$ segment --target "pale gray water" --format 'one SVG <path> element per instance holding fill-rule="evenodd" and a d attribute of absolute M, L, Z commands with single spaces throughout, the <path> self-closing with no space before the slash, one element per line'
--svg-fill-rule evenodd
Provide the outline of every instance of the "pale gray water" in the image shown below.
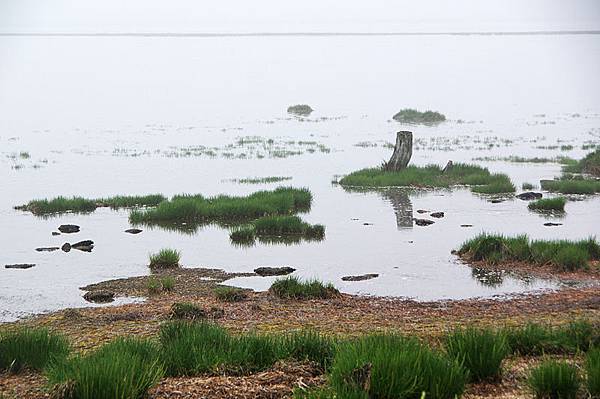
<path fill-rule="evenodd" d="M 330 183 L 334 176 L 381 163 L 391 152 L 381 144 L 394 141 L 394 131 L 409 128 L 421 142 L 436 139 L 437 146 L 419 144 L 412 161 L 417 164 L 469 161 L 476 157 L 584 155 L 583 143 L 600 144 L 600 40 L 598 35 L 537 35 L 527 36 L 220 37 L 152 38 L 126 37 L 0 37 L 0 178 L 3 194 L 0 199 L 0 263 L 37 263 L 29 270 L 0 270 L 0 321 L 65 307 L 85 305 L 78 287 L 92 282 L 147 273 L 147 254 L 166 246 L 182 250 L 184 265 L 246 272 L 263 265 L 288 265 L 298 268 L 297 275 L 332 281 L 345 292 L 412 297 L 419 300 L 482 297 L 557 287 L 555 281 L 523 281 L 506 275 L 501 283 L 487 286 L 474 277 L 471 268 L 458 264 L 449 251 L 479 232 L 526 233 L 535 238 L 584 238 L 599 233 L 600 198 L 568 203 L 563 227 L 543 227 L 544 218 L 527 210 L 525 202 L 516 199 L 494 205 L 464 189 L 423 193 L 385 192 L 349 192 Z M 271 175 L 294 176 L 285 185 L 310 187 L 315 203 L 306 220 L 327 225 L 326 241 L 292 246 L 259 245 L 246 249 L 231 246 L 226 230 L 208 226 L 191 235 L 149 228 L 135 237 L 122 232 L 128 227 L 127 212 L 100 209 L 89 215 L 66 215 L 46 220 L 11 208 L 30 199 L 66 195 L 97 197 L 124 194 L 164 193 L 241 194 L 278 185 L 239 185 L 226 179 Z M 560 175 L 559 164 L 512 164 L 504 162 L 477 162 L 510 175 L 516 185 Z M 390 121 L 392 114 L 404 107 L 440 110 L 451 120 L 436 127 L 407 127 Z M 304 153 L 286 158 L 271 158 L 264 150 L 225 147 L 248 135 L 273 139 L 282 148 Z M 395 209 L 405 216 L 410 208 L 446 211 L 446 217 L 430 227 L 411 227 L 397 217 Z M 97 245 L 92 253 L 36 253 L 34 248 L 93 238 Z M 310 103 L 316 110 L 306 122 L 285 115 L 288 104 Z M 82 225 L 81 234 L 52 237 L 49 232 L 66 222 Z M 344 283 L 341 275 L 380 272 L 380 278 L 364 282 Z M 270 279 L 238 279 L 233 283 L 259 289 L 268 287 Z M 534 147 L 573 144 L 573 151 L 547 150 Z M 216 158 L 188 148 L 216 147 Z M 356 147 L 361 142 L 377 143 L 377 147 Z M 28 152 L 31 158 L 21 159 L 19 153 Z M 307 146 L 297 141 L 316 141 Z"/>

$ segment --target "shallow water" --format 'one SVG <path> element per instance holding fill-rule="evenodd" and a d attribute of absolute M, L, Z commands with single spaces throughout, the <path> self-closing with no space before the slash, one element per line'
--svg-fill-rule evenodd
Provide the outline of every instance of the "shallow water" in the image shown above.
<path fill-rule="evenodd" d="M 355 192 L 330 183 L 336 176 L 379 163 L 391 154 L 383 143 L 395 141 L 395 130 L 412 129 L 418 142 L 413 157 L 413 164 L 458 162 L 480 157 L 530 156 L 584 156 L 583 144 L 600 144 L 600 42 L 597 35 L 539 35 L 511 37 L 496 36 L 139 38 L 107 37 L 0 37 L 0 178 L 4 195 L 0 197 L 0 263 L 37 263 L 30 270 L 0 270 L 0 321 L 6 321 L 30 314 L 86 304 L 78 287 L 98 281 L 148 273 L 147 255 L 165 246 L 180 249 L 186 267 L 216 267 L 231 271 L 249 271 L 261 265 L 289 265 L 298 269 L 297 275 L 331 281 L 344 292 L 409 297 L 422 300 L 486 297 L 558 287 L 558 282 L 481 275 L 458 262 L 450 251 L 479 232 L 526 233 L 535 238 L 585 238 L 599 232 L 600 197 L 568 202 L 562 227 L 544 227 L 545 217 L 528 211 L 526 202 L 512 199 L 495 205 L 465 189 L 418 192 L 402 190 Z M 154 193 L 244 194 L 279 184 L 241 185 L 228 179 L 276 175 L 294 178 L 281 184 L 310 187 L 315 204 L 305 220 L 326 225 L 326 240 L 289 246 L 258 244 L 250 249 L 231 246 L 226 229 L 208 225 L 191 234 L 146 228 L 140 235 L 126 235 L 128 212 L 100 209 L 88 215 L 64 215 L 44 219 L 11 208 L 32 199 L 68 195 L 92 197 Z M 493 171 L 508 173 L 517 186 L 560 175 L 560 165 L 477 161 Z M 403 126 L 389 119 L 404 106 L 442 111 L 451 120 L 437 126 Z M 86 239 L 95 240 L 94 252 L 38 253 L 33 249 Z M 444 211 L 447 216 L 428 227 L 411 226 L 417 209 Z M 285 115 L 288 104 L 310 103 L 316 110 L 307 121 Z M 272 279 L 247 277 L 230 283 L 265 290 Z M 81 233 L 54 237 L 49 234 L 64 222 L 82 225 Z M 342 282 L 340 276 L 379 272 L 380 278 L 362 282 Z M 236 145 L 243 137 L 261 137 L 259 144 Z M 535 147 L 574 145 L 570 152 Z"/>

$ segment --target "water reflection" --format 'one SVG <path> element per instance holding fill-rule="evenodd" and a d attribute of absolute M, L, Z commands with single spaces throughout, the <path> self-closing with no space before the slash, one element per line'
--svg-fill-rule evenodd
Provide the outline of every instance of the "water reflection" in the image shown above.
<path fill-rule="evenodd" d="M 500 287 L 504 283 L 503 272 L 498 270 L 490 270 L 481 268 L 477 268 L 473 267 L 471 273 L 474 279 L 481 284 L 487 287 L 494 288 Z"/>
<path fill-rule="evenodd" d="M 410 190 L 394 189 L 380 192 L 381 196 L 385 199 L 391 202 L 393 208 L 396 216 L 396 222 L 398 229 L 413 228 L 413 207 L 409 196 L 409 192 L 415 192 Z"/>

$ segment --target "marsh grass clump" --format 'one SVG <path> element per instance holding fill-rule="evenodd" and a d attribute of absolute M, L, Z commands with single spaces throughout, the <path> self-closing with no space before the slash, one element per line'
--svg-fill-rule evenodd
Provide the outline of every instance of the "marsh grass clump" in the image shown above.
<path fill-rule="evenodd" d="M 164 374 L 164 369 L 158 357 L 158 348 L 150 341 L 133 338 L 120 338 L 87 355 L 70 358 L 61 362 L 54 362 L 47 371 L 47 375 L 50 385 L 54 386 L 54 390 L 62 393 L 63 397 L 82 399 L 131 399 L 144 397 L 149 389 L 158 383 Z"/>
<path fill-rule="evenodd" d="M 567 201 L 565 197 L 557 197 L 555 198 L 545 198 L 534 201 L 528 204 L 528 209 L 532 210 L 552 212 L 552 211 L 557 212 L 565 212 L 565 205 Z"/>
<path fill-rule="evenodd" d="M 173 291 L 175 284 L 175 280 L 173 277 L 169 276 L 165 276 L 160 279 L 160 283 L 163 291 L 169 292 Z"/>
<path fill-rule="evenodd" d="M 65 337 L 43 328 L 35 328 L 29 329 L 21 328 L 16 330 L 0 333 L 0 370 L 6 370 L 10 372 L 16 373 L 20 372 L 24 369 L 42 370 L 51 362 L 63 359 L 69 354 L 69 344 Z"/>
<path fill-rule="evenodd" d="M 149 255 L 150 268 L 158 269 L 179 267 L 180 254 L 177 250 L 171 249 L 162 249 L 157 253 Z"/>
<path fill-rule="evenodd" d="M 293 114 L 301 116 L 309 116 L 313 111 L 313 110 L 310 105 L 304 104 L 298 104 L 296 105 L 292 105 L 287 108 L 287 112 Z"/>
<path fill-rule="evenodd" d="M 424 112 L 421 112 L 415 109 L 402 109 L 397 113 L 393 116 L 393 120 L 404 123 L 419 124 L 432 124 L 444 122 L 447 119 L 444 115 L 438 112 L 428 110 Z"/>
<path fill-rule="evenodd" d="M 535 188 L 536 187 L 532 184 L 527 182 L 523 182 L 525 183 L 522 183 L 522 189 L 525 190 L 531 190 Z"/>
<path fill-rule="evenodd" d="M 173 319 L 177 319 L 198 320 L 203 319 L 207 317 L 207 312 L 199 306 L 195 304 L 188 302 L 176 302 L 171 306 L 170 313 L 170 317 Z"/>
<path fill-rule="evenodd" d="M 226 302 L 239 302 L 245 300 L 248 296 L 245 290 L 241 289 L 242 288 L 223 286 L 218 286 L 213 291 L 215 296 L 219 301 Z"/>
<path fill-rule="evenodd" d="M 600 148 L 594 151 L 587 154 L 584 158 L 579 161 L 574 161 L 568 164 L 563 167 L 563 172 L 568 173 L 587 173 L 596 176 L 600 176 Z"/>
<path fill-rule="evenodd" d="M 368 168 L 353 172 L 339 180 L 339 184 L 346 186 L 381 187 L 414 187 L 425 188 L 429 187 L 440 188 L 448 188 L 452 186 L 461 185 L 471 186 L 472 190 L 476 192 L 486 194 L 509 193 L 514 192 L 516 189 L 508 177 L 503 174 L 491 174 L 488 169 L 474 165 L 462 164 L 454 164 L 452 168 L 444 172 L 438 165 L 418 166 L 411 165 L 400 171 L 387 171 L 383 168 Z"/>
<path fill-rule="evenodd" d="M 589 393 L 592 398 L 600 398 L 600 345 L 594 349 L 590 351 L 587 355 L 585 363 L 585 368 L 587 376 L 587 388 Z"/>
<path fill-rule="evenodd" d="M 33 200 L 25 205 L 16 208 L 26 210 L 31 212 L 36 215 L 45 215 L 55 213 L 73 212 L 80 213 L 94 212 L 98 207 L 107 206 L 116 209 L 120 208 L 142 206 L 155 206 L 167 199 L 159 194 L 153 194 L 142 196 L 120 196 L 98 199 L 88 199 L 80 197 L 65 197 L 61 196 L 51 199 Z"/>
<path fill-rule="evenodd" d="M 284 351 L 288 357 L 301 361 L 309 360 L 318 364 L 322 371 L 328 370 L 334 358 L 337 351 L 337 343 L 334 339 L 309 329 L 305 329 L 288 334 L 283 337 L 283 341 Z"/>
<path fill-rule="evenodd" d="M 248 225 L 246 226 L 242 226 L 235 229 L 230 233 L 230 239 L 233 243 L 240 244 L 253 244 L 255 240 L 255 230 L 253 225 Z"/>
<path fill-rule="evenodd" d="M 455 359 L 469 371 L 469 375 L 472 381 L 497 380 L 501 375 L 501 365 L 503 360 L 509 353 L 509 347 L 506 338 L 503 333 L 494 331 L 490 329 L 480 329 L 469 328 L 454 331 L 446 337 L 445 346 L 447 352 L 449 356 Z"/>
<path fill-rule="evenodd" d="M 327 299 L 339 295 L 339 291 L 330 283 L 325 284 L 320 281 L 315 279 L 304 281 L 294 276 L 289 276 L 275 280 L 269 289 L 269 292 L 279 298 L 286 299 Z"/>
<path fill-rule="evenodd" d="M 600 180 L 585 178 L 571 178 L 567 176 L 564 176 L 560 179 L 552 180 L 541 180 L 541 189 L 553 192 L 557 192 L 563 194 L 591 194 L 600 193 Z"/>
<path fill-rule="evenodd" d="M 578 375 L 577 370 L 574 366 L 562 361 L 547 360 L 532 370 L 527 382 L 537 398 L 564 399 L 576 398 L 580 385 L 580 379 Z"/>
<path fill-rule="evenodd" d="M 180 222 L 206 224 L 211 223 L 237 223 L 256 219 L 264 216 L 281 215 L 309 211 L 312 200 L 312 195 L 308 189 L 301 189 L 281 187 L 271 191 L 259 191 L 247 196 L 236 197 L 223 195 L 207 198 L 200 195 L 184 195 L 174 196 L 171 200 L 161 202 L 156 208 L 144 210 L 133 210 L 130 214 L 129 219 L 132 224 L 140 223 L 153 224 Z"/>
<path fill-rule="evenodd" d="M 146 287 L 150 295 L 154 295 L 158 294 L 162 292 L 170 292 L 174 289 L 175 281 L 173 277 L 169 276 L 163 277 L 159 279 L 153 276 L 148 278 L 146 283 Z"/>
<path fill-rule="evenodd" d="M 588 268 L 588 261 L 600 259 L 600 246 L 593 238 L 578 241 L 560 240 L 540 240 L 530 241 L 528 237 L 524 235 L 513 238 L 484 233 L 465 242 L 457 251 L 458 255 L 468 260 L 479 261 L 484 261 L 491 264 L 497 264 L 503 262 L 523 262 L 539 264 L 552 264 L 561 270 L 570 271 Z"/>
<path fill-rule="evenodd" d="M 290 180 L 293 178 L 290 176 L 268 176 L 266 177 L 259 177 L 249 178 L 235 179 L 232 181 L 242 184 L 262 184 L 275 183 Z"/>
<path fill-rule="evenodd" d="M 461 396 L 468 378 L 468 372 L 455 360 L 433 351 L 416 340 L 395 335 L 375 335 L 362 338 L 340 347 L 331 369 L 330 382 L 338 398 L 355 398 L 366 399 L 367 397 L 393 399 L 412 398 L 453 399 Z"/>
<path fill-rule="evenodd" d="M 305 222 L 299 216 L 266 216 L 253 221 L 251 224 L 236 228 L 230 234 L 230 238 L 232 242 L 240 244 L 253 244 L 257 236 L 263 242 L 269 242 L 272 237 L 274 243 L 278 241 L 277 237 L 282 237 L 283 241 L 297 237 L 299 243 L 301 239 L 312 240 L 322 240 L 325 235 L 325 227 L 322 225 L 311 225 Z"/>

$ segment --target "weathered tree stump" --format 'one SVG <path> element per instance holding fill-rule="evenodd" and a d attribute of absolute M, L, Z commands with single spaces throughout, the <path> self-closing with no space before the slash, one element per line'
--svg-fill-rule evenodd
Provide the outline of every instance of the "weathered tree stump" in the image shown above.
<path fill-rule="evenodd" d="M 384 169 L 390 171 L 398 171 L 406 168 L 411 158 L 412 154 L 412 132 L 408 131 L 398 131 L 397 134 L 396 141 L 393 154 L 389 161 L 383 165 Z"/>

